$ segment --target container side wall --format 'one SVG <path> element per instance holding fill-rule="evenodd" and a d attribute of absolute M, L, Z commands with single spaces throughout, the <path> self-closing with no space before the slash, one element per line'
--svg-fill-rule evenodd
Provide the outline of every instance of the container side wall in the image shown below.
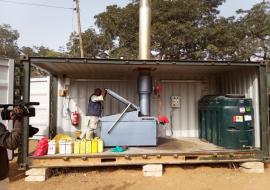
<path fill-rule="evenodd" d="M 164 115 L 171 120 L 173 127 L 173 137 L 198 137 L 198 102 L 203 94 L 216 93 L 217 83 L 214 77 L 206 77 L 190 76 L 188 80 L 183 78 L 166 82 L 162 82 L 162 78 L 153 78 L 153 81 L 158 81 L 162 84 L 163 88 L 160 98 L 152 93 L 151 98 L 151 115 L 156 116 L 160 113 L 160 115 Z M 76 128 L 71 125 L 70 112 L 79 111 L 81 121 L 78 128 L 81 128 L 85 125 L 84 120 L 86 112 L 89 96 L 93 93 L 95 88 L 108 88 L 113 90 L 133 103 L 137 105 L 139 104 L 138 99 L 136 80 L 105 80 L 103 81 L 91 79 L 82 81 L 80 80 L 71 80 L 71 83 L 69 87 L 69 98 L 58 97 L 58 122 L 57 133 L 64 133 L 73 136 Z M 108 95 L 107 96 L 104 102 L 104 111 L 103 115 L 115 114 L 121 112 L 125 107 L 125 105 L 119 102 Z M 170 96 L 181 96 L 181 109 L 172 109 L 170 105 Z M 158 127 L 158 136 L 171 136 L 170 125 Z M 64 84 L 63 79 L 59 79 L 58 89 L 64 89 Z M 192 81 L 192 79 L 196 79 L 196 81 Z"/>
<path fill-rule="evenodd" d="M 44 136 L 48 136 L 49 134 L 49 115 L 50 95 L 50 78 L 48 77 L 43 77 L 41 78 L 32 78 L 30 84 L 30 101 L 35 102 L 39 102 L 40 104 L 41 105 L 35 107 L 36 111 L 36 116 L 29 119 L 30 124 L 35 127 L 39 128 L 39 132 L 33 137 L 38 139 Z"/>
<path fill-rule="evenodd" d="M 9 103 L 9 104 L 13 103 L 13 99 L 14 83 L 14 60 L 2 58 L 0 58 L 0 102 L 1 104 L 5 104 Z M 2 121 L 2 119 L 0 116 L 0 122 L 5 124 L 8 128 L 10 130 L 12 129 L 13 123 L 12 121 Z M 8 151 L 8 154 L 10 161 L 13 157 L 13 151 L 9 150 Z"/>
<path fill-rule="evenodd" d="M 254 111 L 254 115 L 255 137 L 255 145 L 256 147 L 260 147 L 260 126 L 259 105 L 259 94 L 258 75 L 258 71 L 255 69 L 247 69 L 243 70 L 231 72 L 230 72 L 222 74 L 220 78 L 221 82 L 221 93 L 224 94 L 243 94 L 248 98 L 252 98 Z"/>
<path fill-rule="evenodd" d="M 80 121 L 79 128 L 83 128 L 86 113 L 89 96 L 93 93 L 95 88 L 101 88 L 101 89 L 105 88 L 112 89 L 116 92 L 138 106 L 138 96 L 136 90 L 136 80 L 118 81 L 98 81 L 100 80 L 80 81 L 72 80 L 69 90 L 69 94 L 70 98 L 58 97 L 58 109 L 62 111 L 58 112 L 58 127 L 57 131 L 65 133 L 73 136 L 76 128 L 71 125 L 70 114 L 75 111 L 79 111 L 80 117 Z M 107 96 L 104 102 L 104 111 L 103 115 L 107 115 L 119 113 L 127 106 L 119 102 L 108 95 Z M 63 82 L 61 79 L 59 83 L 58 89 L 63 89 Z"/>

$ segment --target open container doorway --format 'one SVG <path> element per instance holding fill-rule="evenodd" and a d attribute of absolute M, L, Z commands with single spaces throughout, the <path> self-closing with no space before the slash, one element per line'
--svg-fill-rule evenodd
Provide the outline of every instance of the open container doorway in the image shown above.
<path fill-rule="evenodd" d="M 79 59 L 72 59 L 68 61 L 61 59 L 43 59 L 33 58 L 32 63 L 40 68 L 46 70 L 52 75 L 57 76 L 57 90 L 68 88 L 68 97 L 57 96 L 57 122 L 55 131 L 58 133 L 64 133 L 74 137 L 76 129 L 71 123 L 70 116 L 71 112 L 78 111 L 81 118 L 79 128 L 82 127 L 89 96 L 93 92 L 95 88 L 104 88 L 111 89 L 138 106 L 137 81 L 137 68 L 147 67 L 152 69 L 151 73 L 154 87 L 157 83 L 163 87 L 159 97 L 152 92 L 151 99 L 151 116 L 164 115 L 170 119 L 170 124 L 158 127 L 158 137 L 162 137 L 156 149 L 160 146 L 166 144 L 166 149 L 171 151 L 175 149 L 189 151 L 187 147 L 192 147 L 190 151 L 221 150 L 222 148 L 213 145 L 199 140 L 198 106 L 198 102 L 204 95 L 211 94 L 244 94 L 246 98 L 252 98 L 254 113 L 255 147 L 260 148 L 259 86 L 258 81 L 259 74 L 258 63 L 235 63 L 227 64 L 224 62 L 178 62 L 166 61 L 160 62 L 139 60 L 134 62 L 115 60 L 92 60 L 86 63 Z M 108 115 L 120 113 L 126 106 L 107 95 L 104 105 L 104 111 L 103 115 Z M 171 101 L 172 96 L 180 97 L 180 107 L 172 108 Z M 173 145 L 178 140 L 181 145 Z M 148 150 L 156 148 L 145 148 Z M 167 144 L 164 142 L 168 140 Z"/>

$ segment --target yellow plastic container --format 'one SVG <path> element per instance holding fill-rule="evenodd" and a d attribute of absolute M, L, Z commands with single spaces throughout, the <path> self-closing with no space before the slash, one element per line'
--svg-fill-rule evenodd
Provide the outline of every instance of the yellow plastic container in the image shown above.
<path fill-rule="evenodd" d="M 92 152 L 92 141 L 91 140 L 87 140 L 86 143 L 86 154 L 88 154 Z"/>
<path fill-rule="evenodd" d="M 80 154 L 80 140 L 76 140 L 74 143 L 74 154 Z"/>
<path fill-rule="evenodd" d="M 94 138 L 92 141 L 92 153 L 97 153 L 98 151 L 98 138 Z"/>
<path fill-rule="evenodd" d="M 81 140 L 80 145 L 80 154 L 85 154 L 86 152 L 86 140 Z"/>
<path fill-rule="evenodd" d="M 78 138 L 76 139 L 80 138 L 81 132 L 80 130 L 76 130 L 74 133 L 76 138 Z"/>
<path fill-rule="evenodd" d="M 104 145 L 102 144 L 104 144 L 102 139 L 100 138 L 98 138 L 98 153 L 102 153 L 104 150 L 103 149 Z"/>

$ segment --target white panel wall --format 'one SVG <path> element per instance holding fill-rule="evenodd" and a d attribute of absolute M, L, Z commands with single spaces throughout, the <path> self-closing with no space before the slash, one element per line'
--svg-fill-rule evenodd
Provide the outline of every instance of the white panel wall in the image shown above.
<path fill-rule="evenodd" d="M 14 85 L 14 60 L 4 58 L 0 58 L 0 104 L 11 104 L 13 103 Z M 2 119 L 0 116 L 0 122 L 6 125 L 7 126 L 9 130 L 11 130 L 13 126 L 13 122 L 11 121 L 2 121 Z M 9 150 L 8 151 L 8 156 L 10 160 L 13 158 L 13 151 Z M 2 110 L 1 108 L 0 111 Z"/>
<path fill-rule="evenodd" d="M 14 87 L 13 89 L 14 83 L 14 60 L 2 58 L 0 58 L 0 104 L 6 104 L 8 103 L 12 104 L 13 102 L 13 93 Z M 5 123 L 3 124 L 8 124 L 8 122 L 6 121 L 2 121 L 1 116 L 0 118 L 0 122 Z M 9 127 L 11 130 L 12 126 L 12 122 L 10 121 L 9 121 Z"/>
<path fill-rule="evenodd" d="M 58 127 L 57 129 L 58 133 L 65 133 L 73 136 L 76 129 L 75 127 L 71 125 L 70 114 L 75 111 L 78 110 L 80 114 L 81 118 L 79 119 L 84 120 L 83 116 L 85 116 L 89 97 L 94 91 L 95 88 L 107 88 L 112 89 L 116 92 L 130 101 L 138 105 L 138 99 L 136 93 L 136 81 L 110 81 L 104 82 L 92 80 L 90 81 L 78 81 L 72 80 L 69 89 L 70 94 L 70 99 L 68 98 L 58 97 L 58 113 Z M 118 113 L 126 106 L 120 103 L 108 95 L 104 104 L 105 109 L 103 115 L 107 115 L 111 114 Z M 60 81 L 58 88 L 61 89 L 64 87 L 63 81 Z M 79 127 L 81 127 L 82 122 L 81 122 Z M 70 112 L 68 110 L 69 108 Z"/>
<path fill-rule="evenodd" d="M 183 75 L 179 74 L 179 79 L 169 80 L 162 80 L 163 75 L 158 78 L 153 78 L 153 81 L 157 81 L 162 84 L 163 88 L 160 101 L 154 94 L 152 94 L 151 105 L 151 115 L 158 116 L 159 109 L 161 115 L 167 116 L 171 121 L 173 129 L 173 137 L 198 137 L 198 101 L 203 95 L 210 94 L 233 93 L 245 93 L 247 97 L 253 98 L 253 105 L 255 112 L 256 146 L 259 146 L 259 135 L 258 82 L 257 76 L 255 70 L 248 70 L 247 72 L 243 72 L 244 74 L 239 75 L 239 71 L 236 71 L 235 74 L 229 73 L 205 75 L 204 76 L 196 74 L 183 77 Z M 116 80 L 106 80 L 102 81 L 88 80 L 71 80 L 71 84 L 69 88 L 70 94 L 70 99 L 66 98 L 58 97 L 58 121 L 57 128 L 58 132 L 65 133 L 74 136 L 76 128 L 72 126 L 69 115 L 67 111 L 69 107 L 70 113 L 78 110 L 82 118 L 85 114 L 87 106 L 88 98 L 95 88 L 108 88 L 113 90 L 130 101 L 138 105 L 137 85 L 136 80 L 128 80 L 124 81 Z M 104 103 L 104 115 L 119 113 L 125 106 L 108 96 Z M 172 109 L 170 106 L 170 96 L 181 96 L 181 109 L 173 109 L 172 118 L 170 118 Z M 159 127 L 159 136 L 171 135 L 170 130 L 170 124 L 165 127 Z M 64 84 L 63 80 L 59 80 L 59 89 L 63 88 Z"/>
<path fill-rule="evenodd" d="M 165 115 L 170 119 L 171 125 L 167 127 L 167 135 L 171 135 L 169 131 L 169 127 L 173 127 L 173 137 L 198 137 L 198 102 L 202 95 L 202 86 L 203 86 L 201 82 L 187 82 L 179 80 L 175 82 L 176 81 L 170 82 L 170 81 L 162 83 L 163 87 L 162 95 L 161 96 L 163 108 L 161 113 Z M 181 96 L 181 108 L 170 108 L 170 96 Z M 155 112 L 158 110 L 154 109 L 153 111 Z"/>
<path fill-rule="evenodd" d="M 197 121 L 198 113 L 198 101 L 202 95 L 202 91 L 204 86 L 201 82 L 189 82 L 178 80 L 180 81 L 172 82 L 168 81 L 162 83 L 163 89 L 161 96 L 161 101 L 152 93 L 151 108 L 151 115 L 158 116 L 158 110 L 161 110 L 160 114 L 170 118 L 170 113 L 172 109 L 170 107 L 170 97 L 173 95 L 182 96 L 182 105 L 180 109 L 176 109 L 173 111 L 172 120 L 174 137 L 198 137 L 198 119 Z M 130 101 L 138 105 L 137 84 L 135 80 L 119 81 L 107 81 L 103 82 L 91 80 L 92 81 L 78 81 L 72 80 L 69 88 L 70 94 L 70 99 L 66 98 L 58 97 L 58 106 L 59 112 L 58 119 L 58 133 L 65 133 L 73 136 L 76 128 L 71 125 L 70 117 L 69 114 L 74 111 L 78 110 L 81 116 L 84 116 L 87 108 L 88 99 L 95 88 L 108 88 L 113 90 Z M 119 113 L 125 106 L 108 95 L 104 103 L 104 115 Z M 159 128 L 159 136 L 165 136 L 166 134 L 165 130 L 167 130 L 167 135 L 170 135 L 169 130 L 169 124 L 166 128 L 162 127 Z M 63 81 L 59 83 L 59 89 L 63 88 Z M 68 107 L 71 112 L 68 112 Z"/>
<path fill-rule="evenodd" d="M 30 101 L 35 102 L 40 102 L 40 106 L 35 106 L 36 110 L 36 116 L 34 117 L 30 117 L 29 123 L 34 127 L 35 127 L 39 128 L 39 132 L 33 137 L 36 138 L 40 138 L 44 136 L 48 136 L 49 134 L 49 115 L 50 95 L 50 78 L 48 77 L 43 77 L 41 78 L 31 78 L 30 89 Z"/>
<path fill-rule="evenodd" d="M 260 147 L 260 126 L 259 105 L 259 93 L 258 74 L 256 70 L 254 69 L 244 69 L 246 70 L 242 70 L 231 72 L 225 73 L 221 75 L 221 92 L 225 94 L 231 93 L 232 94 L 243 94 L 248 98 L 252 98 L 254 111 L 254 115 L 255 137 L 255 145 L 256 147 Z"/>

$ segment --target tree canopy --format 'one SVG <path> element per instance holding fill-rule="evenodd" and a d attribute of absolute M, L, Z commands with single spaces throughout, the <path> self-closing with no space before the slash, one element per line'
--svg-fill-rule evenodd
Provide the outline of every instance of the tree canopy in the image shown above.
<path fill-rule="evenodd" d="M 270 59 L 270 3 L 269 1 L 265 1 L 256 5 L 250 10 L 244 11 L 246 10 L 238 10 L 238 14 L 241 16 L 239 19 L 243 27 L 245 36 L 241 42 L 239 50 L 238 50 L 240 58 L 245 59 L 250 59 L 250 57 L 254 57 L 262 59 Z"/>
<path fill-rule="evenodd" d="M 31 47 L 23 46 L 24 47 L 20 48 L 20 52 L 24 54 L 25 55 L 29 56 L 33 56 L 50 57 L 57 57 L 62 56 L 65 54 L 58 51 L 56 51 L 44 46 L 35 46 Z"/>
<path fill-rule="evenodd" d="M 15 59 L 19 57 L 20 54 L 24 54 L 28 56 L 39 56 L 52 57 L 61 56 L 65 54 L 48 48 L 49 47 L 42 46 L 38 46 L 28 47 L 24 46 L 20 48 L 19 48 L 17 44 L 17 40 L 19 39 L 19 32 L 11 27 L 10 25 L 4 24 L 0 26 L 0 56 L 4 57 L 13 58 Z"/>
<path fill-rule="evenodd" d="M 223 4 L 226 0 L 213 0 L 209 1 L 195 0 L 152 0 L 151 46 L 152 58 L 157 59 L 203 60 L 263 60 L 270 59 L 270 1 L 264 1 L 255 5 L 249 10 L 238 10 L 236 16 L 226 18 L 219 15 L 219 6 Z M 139 19 L 139 0 L 134 0 L 125 7 L 120 7 L 116 5 L 107 6 L 105 11 L 95 16 L 96 22 L 96 29 L 90 27 L 82 33 L 84 53 L 86 57 L 95 58 L 118 58 L 123 57 L 127 59 L 138 59 Z M 76 32 L 71 33 L 70 38 L 66 45 L 67 51 L 61 49 L 56 51 L 43 46 L 24 47 L 18 48 L 17 41 L 19 37 L 19 32 L 8 25 L 0 25 L 0 56 L 4 56 L 14 58 L 22 53 L 31 56 L 65 56 L 80 57 L 79 40 Z"/>
<path fill-rule="evenodd" d="M 0 56 L 13 58 L 17 58 L 15 57 L 18 56 L 19 49 L 17 45 L 17 41 L 19 37 L 19 34 L 17 30 L 12 29 L 10 25 L 4 24 L 2 25 L 0 25 Z"/>
<path fill-rule="evenodd" d="M 249 60 L 252 58 L 269 59 L 270 21 L 269 2 L 264 2 L 257 4 L 250 10 L 238 10 L 236 17 L 225 18 L 220 16 L 218 9 L 226 0 L 214 0 L 210 1 L 192 0 L 176 0 L 172 1 L 158 0 L 152 0 L 152 13 L 151 34 L 152 42 L 151 46 L 153 54 L 153 58 L 160 59 L 219 60 Z M 139 1 L 135 1 L 122 8 L 115 5 L 108 6 L 106 11 L 95 16 L 98 33 L 93 29 L 85 31 L 83 35 L 84 44 L 84 48 L 92 58 L 98 55 L 98 53 L 106 51 L 107 57 L 114 58 L 124 57 L 135 60 L 138 56 L 139 6 Z M 69 49 L 71 54 L 79 55 L 78 39 L 76 43 L 69 43 L 70 47 Z M 98 42 L 99 36 L 102 36 L 102 40 Z M 86 37 L 91 34 L 91 38 Z M 78 52 L 74 54 L 71 52 Z"/>

